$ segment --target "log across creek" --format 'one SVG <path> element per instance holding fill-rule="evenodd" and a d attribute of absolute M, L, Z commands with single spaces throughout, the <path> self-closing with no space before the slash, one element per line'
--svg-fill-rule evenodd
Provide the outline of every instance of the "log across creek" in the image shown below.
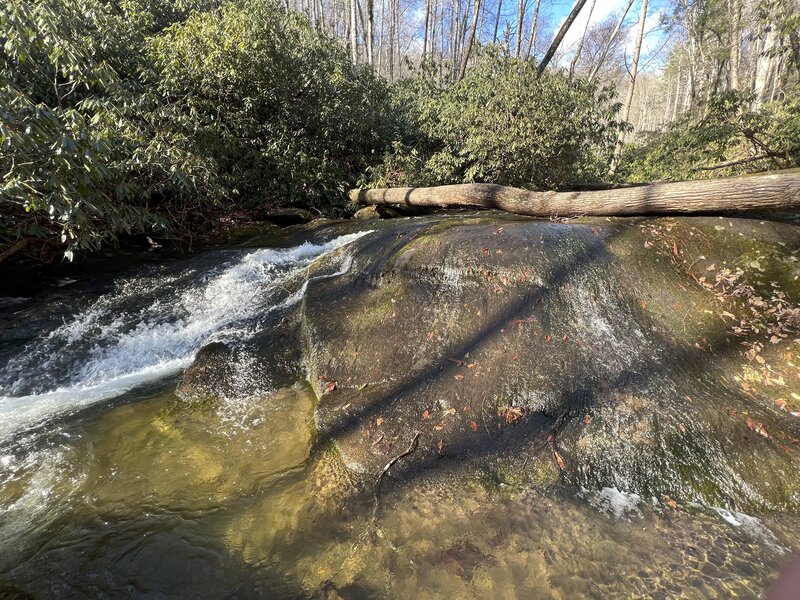
<path fill-rule="evenodd" d="M 433 187 L 358 189 L 349 191 L 351 200 L 363 205 L 408 205 L 428 207 L 479 207 L 503 210 L 512 213 L 542 217 L 565 216 L 606 216 L 768 211 L 773 210 L 783 211 L 800 209 L 800 171 L 788 171 L 700 180 L 655 183 L 586 191 L 531 191 L 519 188 L 483 183 L 447 185 Z"/>

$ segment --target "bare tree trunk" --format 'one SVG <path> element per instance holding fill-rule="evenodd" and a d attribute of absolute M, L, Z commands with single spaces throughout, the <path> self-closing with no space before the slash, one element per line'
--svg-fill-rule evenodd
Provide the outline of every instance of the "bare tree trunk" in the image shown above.
<path fill-rule="evenodd" d="M 604 63 L 617 36 L 631 7 L 632 7 L 634 0 L 629 0 L 625 9 L 615 27 L 596 64 L 588 77 L 589 81 L 593 81 Z"/>
<path fill-rule="evenodd" d="M 518 6 L 517 23 L 514 58 L 519 58 L 520 56 L 522 44 L 522 33 L 524 24 L 525 6 L 525 0 L 518 0 Z"/>
<path fill-rule="evenodd" d="M 689 40 L 688 68 L 688 86 L 687 86 L 688 110 L 694 108 L 697 89 L 698 72 L 697 65 L 697 37 L 695 29 L 695 21 L 693 13 L 695 4 L 690 4 L 688 0 L 681 0 L 684 7 L 684 23 Z"/>
<path fill-rule="evenodd" d="M 623 110 L 622 121 L 627 122 L 630 116 L 630 112 L 634 94 L 639 61 L 644 34 L 647 11 L 648 0 L 642 0 L 639 22 L 639 27 L 630 74 L 628 93 L 625 105 Z M 613 176 L 618 166 L 621 155 L 626 133 L 625 129 L 621 128 L 619 134 L 615 148 L 614 155 L 609 170 L 609 176 Z"/>
<path fill-rule="evenodd" d="M 384 37 L 386 18 L 386 0 L 381 0 L 380 27 L 378 39 L 378 68 L 377 70 L 379 74 L 383 73 L 384 57 Z"/>
<path fill-rule="evenodd" d="M 492 43 L 495 44 L 497 43 L 497 37 L 499 26 L 502 6 L 503 0 L 498 0 L 496 18 Z"/>
<path fill-rule="evenodd" d="M 741 0 L 728 0 L 729 20 L 730 67 L 730 89 L 735 90 L 740 90 L 740 73 L 741 51 Z"/>
<path fill-rule="evenodd" d="M 358 60 L 358 49 L 357 26 L 357 5 L 356 7 L 357 0 L 350 0 L 350 42 L 352 59 L 355 64 Z"/>
<path fill-rule="evenodd" d="M 479 17 L 480 5 L 481 0 L 475 0 L 473 12 L 472 24 L 465 50 L 464 51 L 456 81 L 461 81 L 465 74 L 469 58 L 474 41 Z"/>
<path fill-rule="evenodd" d="M 535 57 L 535 46 L 537 35 L 538 23 L 538 19 L 541 0 L 536 0 L 534 11 L 534 13 L 531 24 L 531 31 L 528 44 L 526 56 L 529 59 L 533 53 Z"/>
<path fill-rule="evenodd" d="M 367 58 L 368 64 L 373 65 L 374 61 L 373 53 L 374 47 L 374 0 L 367 0 Z"/>
<path fill-rule="evenodd" d="M 431 5 L 430 7 L 430 0 L 426 0 L 425 5 L 424 28 L 422 58 L 423 62 L 427 54 L 428 46 L 429 22 Z"/>
<path fill-rule="evenodd" d="M 560 44 L 572 24 L 585 4 L 587 0 L 576 0 L 572 10 L 562 25 L 543 58 L 537 69 L 540 75 L 552 59 Z"/>
<path fill-rule="evenodd" d="M 588 15 L 587 22 L 577 48 L 569 69 L 569 76 L 572 77 L 574 73 L 582 52 L 588 30 L 590 25 L 591 19 L 596 2 L 596 0 L 592 0 Z"/>
<path fill-rule="evenodd" d="M 740 212 L 771 210 L 788 210 L 800 208 L 800 172 L 774 172 L 768 174 L 740 176 L 626 187 L 594 191 L 556 192 L 537 192 L 491 184 L 463 184 L 424 188 L 393 188 L 352 190 L 349 195 L 352 201 L 367 205 L 388 204 L 441 207 L 468 206 L 498 209 L 513 213 L 542 217 L 583 215 L 594 216 L 709 213 L 714 212 Z"/>
<path fill-rule="evenodd" d="M 395 57 L 394 52 L 394 40 L 396 32 L 395 17 L 395 12 L 394 7 L 396 0 L 388 0 L 389 9 L 390 15 L 389 15 L 388 38 L 388 54 L 387 58 L 388 62 L 388 78 L 390 82 L 394 82 L 394 61 Z"/>

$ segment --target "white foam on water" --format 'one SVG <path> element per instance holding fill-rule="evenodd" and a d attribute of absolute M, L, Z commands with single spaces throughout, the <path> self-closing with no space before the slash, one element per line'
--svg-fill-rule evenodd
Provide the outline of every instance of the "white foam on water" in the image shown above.
<path fill-rule="evenodd" d="M 716 507 L 711 507 L 722 519 L 734 527 L 741 530 L 750 536 L 760 541 L 779 554 L 785 554 L 788 550 L 781 545 L 773 532 L 758 518 L 737 511 Z"/>
<path fill-rule="evenodd" d="M 621 491 L 615 487 L 606 487 L 601 490 L 593 493 L 589 499 L 590 504 L 602 512 L 614 517 L 619 520 L 627 519 L 631 516 L 642 517 L 643 515 L 637 506 L 643 501 L 640 495 L 630 492 L 625 492 Z"/>
<path fill-rule="evenodd" d="M 297 277 L 315 260 L 353 242 L 372 231 L 343 235 L 325 244 L 306 243 L 290 249 L 259 249 L 245 254 L 213 272 L 195 274 L 191 284 L 152 299 L 172 279 L 164 278 L 148 282 L 132 280 L 107 297 L 101 296 L 90 306 L 27 348 L 0 371 L 0 381 L 12 382 L 0 391 L 0 441 L 16 430 L 51 415 L 79 408 L 117 396 L 137 386 L 177 372 L 190 364 L 197 350 L 206 343 L 230 334 L 241 335 L 255 330 L 244 325 L 271 310 L 291 305 L 300 300 L 306 285 L 273 306 L 264 306 L 269 294 L 284 289 L 284 284 Z M 144 306 L 117 313 L 122 300 L 134 299 L 145 292 L 151 296 Z M 63 371 L 34 392 L 24 391 L 26 382 Z M 345 255 L 337 274 L 349 269 L 351 260 Z M 69 354 L 77 354 L 78 362 Z"/>

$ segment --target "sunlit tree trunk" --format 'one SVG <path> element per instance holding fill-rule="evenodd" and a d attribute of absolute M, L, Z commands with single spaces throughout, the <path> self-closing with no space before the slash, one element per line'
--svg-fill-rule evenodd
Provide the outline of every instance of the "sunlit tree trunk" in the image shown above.
<path fill-rule="evenodd" d="M 525 0 L 518 0 L 517 24 L 515 46 L 514 57 L 519 59 L 522 46 L 522 33 L 524 25 L 525 5 Z"/>
<path fill-rule="evenodd" d="M 475 0 L 472 19 L 472 25 L 462 58 L 458 74 L 456 80 L 459 81 L 464 77 L 466 71 L 467 65 L 475 37 L 480 10 L 480 0 Z"/>
<path fill-rule="evenodd" d="M 351 53 L 353 62 L 358 62 L 358 49 L 357 26 L 357 5 L 356 7 L 357 0 L 350 0 L 350 13 L 349 30 Z"/>
<path fill-rule="evenodd" d="M 741 38 L 741 0 L 728 0 L 729 24 L 730 65 L 730 88 L 735 91 L 740 89 Z"/>
<path fill-rule="evenodd" d="M 527 50 L 526 57 L 530 58 L 532 54 L 535 55 L 535 47 L 537 35 L 539 13 L 541 0 L 536 0 L 533 17 L 531 23 L 531 30 Z"/>
<path fill-rule="evenodd" d="M 639 27 L 630 74 L 629 84 L 627 98 L 623 110 L 622 121 L 627 123 L 629 119 L 631 107 L 633 99 L 638 68 L 645 28 L 647 14 L 648 0 L 642 0 L 639 22 Z M 609 170 L 609 176 L 613 176 L 616 172 L 624 143 L 626 132 L 621 127 L 618 137 L 612 161 Z"/>

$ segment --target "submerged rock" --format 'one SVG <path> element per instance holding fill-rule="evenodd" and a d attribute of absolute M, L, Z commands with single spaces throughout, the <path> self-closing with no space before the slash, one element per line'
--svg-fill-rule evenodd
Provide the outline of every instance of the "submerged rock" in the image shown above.
<path fill-rule="evenodd" d="M 349 469 L 377 477 L 394 458 L 391 475 L 400 479 L 464 467 L 501 486 L 527 480 L 545 485 L 557 478 L 584 487 L 620 489 L 667 506 L 695 500 L 711 506 L 796 510 L 800 505 L 800 417 L 800 312 L 798 308 L 800 235 L 797 226 L 745 220 L 698 218 L 668 218 L 552 222 L 484 214 L 456 218 L 441 217 L 369 223 L 378 230 L 351 245 L 351 268 L 317 276 L 312 265 L 304 297 L 285 326 L 297 332 L 306 374 L 320 399 L 315 413 L 320 443 L 333 442 Z M 265 354 L 282 351 L 274 336 L 264 334 Z"/>

